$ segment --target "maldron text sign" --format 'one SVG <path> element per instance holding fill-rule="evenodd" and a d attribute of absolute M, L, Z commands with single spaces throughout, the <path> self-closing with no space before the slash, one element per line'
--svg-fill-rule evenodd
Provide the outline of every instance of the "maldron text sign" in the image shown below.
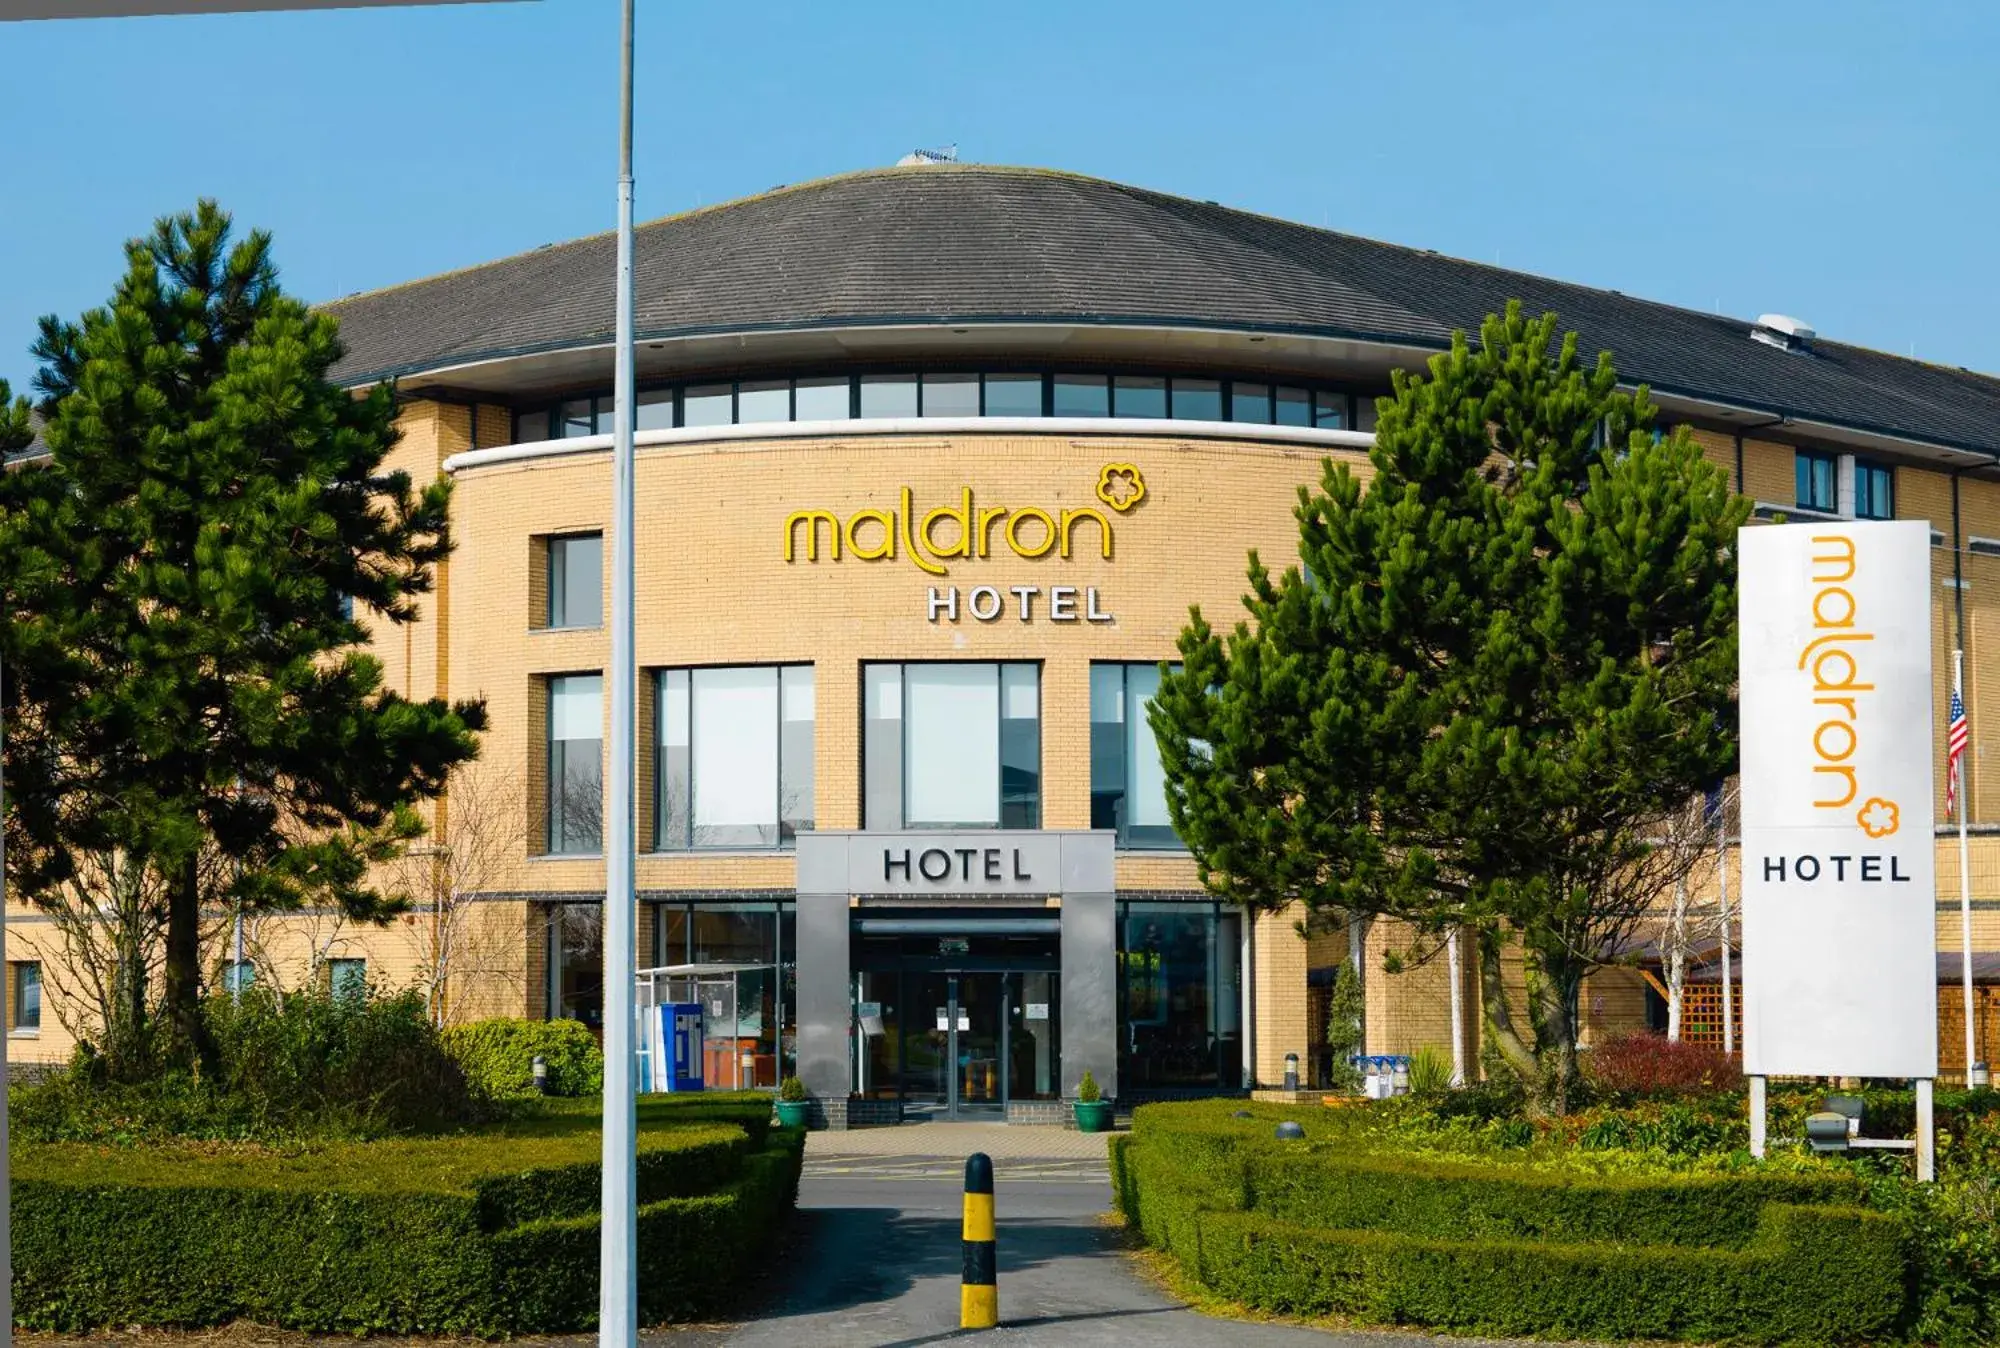
<path fill-rule="evenodd" d="M 1744 1069 L 1751 1076 L 1812 1075 L 1930 1078 L 1937 1069 L 1932 647 L 1929 526 L 1913 521 L 1748 526 L 1739 533 Z"/>

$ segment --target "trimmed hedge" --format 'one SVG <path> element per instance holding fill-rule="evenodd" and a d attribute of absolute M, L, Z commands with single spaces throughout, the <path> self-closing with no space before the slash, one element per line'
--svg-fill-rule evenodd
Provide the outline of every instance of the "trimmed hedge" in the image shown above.
<path fill-rule="evenodd" d="M 1901 1221 L 1858 1207 L 1865 1195 L 1857 1180 L 1839 1174 L 1588 1178 L 1366 1150 L 1329 1120 L 1310 1123 L 1311 1141 L 1275 1142 L 1269 1118 L 1225 1119 L 1216 1107 L 1145 1106 L 1110 1152 L 1116 1202 L 1147 1243 L 1170 1254 L 1190 1276 L 1226 1297 L 1269 1311 L 1307 1315 L 1335 1313 L 1488 1334 L 1869 1342 L 1890 1333 L 1905 1311 L 1909 1259 L 1907 1228 Z"/>
<path fill-rule="evenodd" d="M 549 1094 L 559 1097 L 585 1097 L 602 1093 L 604 1060 L 602 1050 L 592 1032 L 579 1021 L 493 1018 L 450 1029 L 443 1035 L 444 1048 L 459 1064 L 474 1087 L 489 1098 L 499 1100 L 536 1096 L 532 1067 L 534 1056 L 543 1055 L 548 1074 Z"/>
<path fill-rule="evenodd" d="M 15 1313 L 23 1327 L 74 1330 L 109 1324 L 190 1327 L 247 1319 L 305 1331 L 499 1335 L 584 1330 L 595 1320 L 598 1167 L 582 1155 L 597 1136 L 574 1125 L 595 1121 L 581 1114 L 537 1122 L 525 1135 L 350 1146 L 290 1157 L 241 1153 L 203 1156 L 193 1149 L 19 1148 L 15 1156 Z M 724 1307 L 795 1200 L 803 1138 L 794 1130 L 752 1136 L 730 1123 L 671 1124 L 678 1112 L 647 1101 L 640 1140 L 641 1264 L 649 1317 L 694 1316 Z M 716 1109 L 744 1112 L 748 1101 L 723 1102 Z"/>

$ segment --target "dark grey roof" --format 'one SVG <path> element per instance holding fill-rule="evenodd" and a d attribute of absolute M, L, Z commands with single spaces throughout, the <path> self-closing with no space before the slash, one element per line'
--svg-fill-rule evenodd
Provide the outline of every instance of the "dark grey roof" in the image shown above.
<path fill-rule="evenodd" d="M 1517 297 L 1533 312 L 1553 308 L 1591 351 L 1611 349 L 1623 377 L 1672 393 L 1945 445 L 2000 452 L 2000 380 L 1823 340 L 1807 355 L 1752 342 L 1747 323 L 1100 180 L 1044 170 L 960 165 L 885 169 L 822 180 L 642 225 L 635 236 L 636 329 L 641 340 L 715 333 L 908 322 L 1063 322 L 1285 332 L 1436 347 Z M 614 239 L 600 235 L 334 303 L 350 351 L 335 375 L 356 384 L 487 359 L 610 341 Z"/>

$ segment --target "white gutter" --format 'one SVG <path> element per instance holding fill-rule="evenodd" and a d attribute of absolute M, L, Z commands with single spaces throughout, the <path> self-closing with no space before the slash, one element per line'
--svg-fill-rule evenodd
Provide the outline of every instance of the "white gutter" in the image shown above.
<path fill-rule="evenodd" d="M 634 435 L 634 446 L 641 449 L 722 442 L 798 438 L 960 435 L 964 434 L 1086 436 L 1110 438 L 1232 439 L 1365 451 L 1375 443 L 1373 433 L 1268 424 L 1148 418 L 1070 417 L 898 417 L 753 423 L 641 430 Z M 451 473 L 500 464 L 609 452 L 613 437 L 607 433 L 472 450 L 447 457 L 442 468 Z"/>

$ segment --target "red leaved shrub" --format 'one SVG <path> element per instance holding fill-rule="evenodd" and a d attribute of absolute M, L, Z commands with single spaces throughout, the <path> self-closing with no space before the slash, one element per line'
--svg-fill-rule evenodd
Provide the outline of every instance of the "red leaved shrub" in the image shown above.
<path fill-rule="evenodd" d="M 1613 1036 L 1595 1045 L 1583 1058 L 1585 1072 L 1594 1085 L 1608 1092 L 1639 1094 L 1678 1094 L 1710 1092 L 1736 1088 L 1742 1081 L 1740 1062 L 1717 1046 L 1670 1041 L 1661 1035 L 1639 1032 Z"/>

